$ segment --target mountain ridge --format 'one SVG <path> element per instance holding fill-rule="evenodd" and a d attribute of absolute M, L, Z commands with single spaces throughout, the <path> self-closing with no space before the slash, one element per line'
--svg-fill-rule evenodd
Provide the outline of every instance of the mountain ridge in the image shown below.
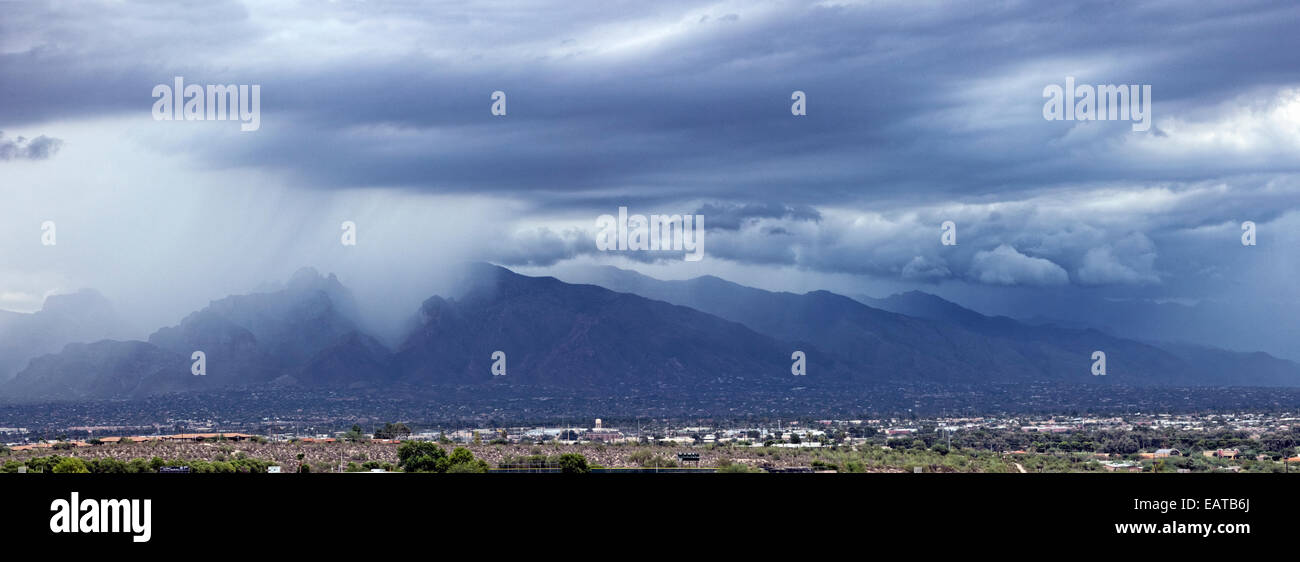
<path fill-rule="evenodd" d="M 755 289 L 710 276 L 677 281 L 664 281 L 610 266 L 571 269 L 569 278 L 693 307 L 749 326 L 763 333 L 802 331 L 829 351 L 857 360 L 878 358 L 878 350 L 908 354 L 895 362 L 924 368 L 936 361 L 950 365 L 956 361 L 959 374 L 977 377 L 993 372 L 999 374 L 976 382 L 1023 382 L 1064 377 L 1082 383 L 1119 384 L 1115 376 L 1090 377 L 1091 352 L 1105 350 L 1113 376 L 1123 372 L 1126 384 L 1191 385 L 1295 385 L 1300 383 L 1300 365 L 1270 356 L 1272 367 L 1267 372 L 1232 378 L 1197 361 L 1182 360 L 1163 346 L 1121 338 L 1090 328 L 1080 329 L 1034 326 L 1003 316 L 989 317 L 928 293 L 910 291 L 882 299 L 853 299 L 823 290 L 799 294 Z M 855 350 L 864 342 L 871 343 L 875 334 L 889 334 L 875 350 L 855 356 Z M 1232 352 L 1214 349 L 1219 365 L 1231 364 Z M 1037 372 L 1039 376 L 1005 380 L 1008 372 Z M 938 382 L 957 382 L 951 377 L 938 377 Z M 764 303 L 777 302 L 775 310 Z M 883 344 L 901 343 L 902 347 Z"/>
<path fill-rule="evenodd" d="M 756 289 L 711 276 L 667 282 L 617 268 L 589 270 L 589 283 L 569 283 L 553 277 L 530 277 L 488 263 L 468 266 L 457 294 L 429 296 L 416 310 L 400 343 L 391 349 L 360 327 L 360 314 L 350 293 L 336 277 L 303 268 L 279 290 L 224 297 L 139 341 L 106 340 L 65 346 L 64 350 L 39 357 L 0 390 L 6 397 L 131 398 L 152 394 L 221 388 L 296 386 L 353 389 L 452 385 L 545 387 L 571 392 L 689 391 L 705 386 L 781 392 L 797 385 L 847 389 L 866 383 L 1013 384 L 1043 382 L 1169 386 L 1300 386 L 1300 365 L 1262 353 L 1237 353 L 1205 347 L 1158 346 L 1116 337 L 1094 330 L 1031 325 L 1006 317 L 989 317 L 928 293 L 912 291 L 881 299 L 853 298 L 823 290 L 799 294 Z M 1092 377 L 1090 354 L 1103 349 L 1108 355 L 1109 376 Z M 207 374 L 201 378 L 189 374 L 192 351 L 206 354 Z M 792 352 L 805 352 L 808 377 L 791 376 Z M 505 352 L 506 377 L 493 376 L 496 351 Z"/>

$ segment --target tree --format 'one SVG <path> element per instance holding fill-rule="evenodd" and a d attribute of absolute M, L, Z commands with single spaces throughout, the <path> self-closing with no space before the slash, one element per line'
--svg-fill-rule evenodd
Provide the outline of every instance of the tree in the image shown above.
<path fill-rule="evenodd" d="M 454 450 L 449 459 L 451 461 L 447 470 L 448 473 L 484 473 L 488 472 L 488 464 L 484 461 L 475 457 L 468 449 L 459 447 Z"/>
<path fill-rule="evenodd" d="M 56 455 L 46 457 L 37 457 L 28 459 L 26 462 L 29 472 L 42 473 L 52 471 L 53 467 L 63 458 Z"/>
<path fill-rule="evenodd" d="M 567 453 L 560 456 L 559 463 L 562 473 L 570 474 L 581 473 L 589 473 L 590 471 L 587 460 L 584 455 L 577 453 Z"/>
<path fill-rule="evenodd" d="M 359 425 L 354 424 L 350 430 L 344 434 L 343 438 L 348 441 L 352 442 L 363 441 L 365 438 Z"/>
<path fill-rule="evenodd" d="M 458 447 L 454 449 L 449 458 L 451 464 L 460 464 L 473 462 L 475 459 L 471 451 L 463 447 Z"/>
<path fill-rule="evenodd" d="M 89 473 L 90 471 L 81 459 L 74 457 L 69 457 L 61 460 L 52 468 L 52 473 Z"/>
<path fill-rule="evenodd" d="M 486 462 L 478 460 L 476 462 L 453 464 L 449 466 L 447 473 L 486 473 L 488 468 Z"/>
<path fill-rule="evenodd" d="M 128 472 L 128 467 L 125 462 L 117 459 L 109 458 L 102 458 L 91 461 L 88 466 L 91 470 L 91 472 L 100 474 L 109 473 L 119 474 Z"/>
<path fill-rule="evenodd" d="M 483 473 L 488 471 L 488 464 L 481 459 L 476 458 L 470 450 L 462 447 L 455 448 L 449 456 L 440 445 L 430 442 L 407 441 L 398 447 L 399 467 L 405 472 L 462 473 Z"/>
<path fill-rule="evenodd" d="M 405 472 L 445 472 L 451 463 L 444 448 L 432 442 L 409 441 L 401 444 L 398 449 L 399 461 L 399 467 Z"/>

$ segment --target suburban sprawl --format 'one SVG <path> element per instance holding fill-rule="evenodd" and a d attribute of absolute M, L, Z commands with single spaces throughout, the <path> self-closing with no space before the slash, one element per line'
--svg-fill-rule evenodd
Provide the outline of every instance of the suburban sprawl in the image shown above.
<path fill-rule="evenodd" d="M 721 422 L 715 420 L 677 421 L 660 419 L 578 420 L 564 424 L 500 427 L 429 427 L 403 422 L 326 428 L 267 418 L 253 427 L 226 427 L 208 420 L 176 419 L 148 426 L 76 426 L 52 436 L 21 427 L 0 427 L 0 471 L 7 472 L 805 472 L 982 472 L 1001 473 L 1060 472 L 1291 472 L 1300 458 L 1300 413 L 1245 414 L 1134 414 L 1107 416 L 925 417 L 833 420 L 803 419 Z"/>

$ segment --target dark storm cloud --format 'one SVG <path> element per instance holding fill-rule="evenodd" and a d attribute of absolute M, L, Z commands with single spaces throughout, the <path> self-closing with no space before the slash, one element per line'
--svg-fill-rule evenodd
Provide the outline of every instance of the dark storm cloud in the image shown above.
<path fill-rule="evenodd" d="M 1300 68 L 1295 62 L 1300 6 L 1287 2 L 1157 3 L 743 3 L 713 6 L 668 2 L 439 5 L 339 2 L 275 6 L 210 2 L 154 5 L 18 5 L 0 23 L 0 127 L 129 113 L 161 132 L 192 124 L 147 122 L 152 86 L 182 75 L 191 83 L 261 84 L 263 124 L 259 132 L 178 142 L 168 134 L 152 140 L 158 150 L 192 152 L 197 168 L 262 170 L 309 189 L 393 188 L 420 193 L 481 194 L 523 202 L 536 214 L 578 215 L 577 228 L 526 227 L 498 240 L 502 263 L 545 265 L 591 253 L 590 218 L 628 205 L 634 212 L 705 213 L 710 258 L 939 283 L 948 280 L 1001 286 L 1118 285 L 1140 292 L 1194 277 L 1187 258 L 1198 255 L 1194 234 L 1251 220 L 1266 224 L 1296 210 L 1297 132 Z M 1070 123 L 1042 119 L 1043 88 L 1068 76 L 1083 84 L 1151 84 L 1155 101 L 1152 131 L 1135 134 L 1126 123 Z M 957 222 L 963 242 L 948 249 L 935 243 L 943 220 Z M 506 91 L 508 116 L 490 116 L 491 91 Z M 808 115 L 790 115 L 793 90 L 808 93 Z"/>
<path fill-rule="evenodd" d="M 1048 6 L 1037 3 L 996 5 L 745 6 L 682 23 L 687 7 L 666 5 L 653 13 L 531 11 L 444 13 L 430 9 L 399 15 L 432 23 L 491 16 L 523 32 L 496 42 L 456 44 L 453 38 L 429 47 L 369 54 L 374 43 L 420 42 L 418 37 L 375 37 L 316 61 L 310 55 L 325 46 L 307 40 L 248 60 L 240 50 L 282 30 L 256 17 L 239 4 L 170 6 L 138 6 L 149 18 L 106 17 L 90 9 L 30 36 L 16 30 L 43 14 L 38 6 L 7 20 L 20 51 L 3 54 L 0 123 L 19 123 L 77 115 L 148 111 L 150 87 L 180 74 L 197 83 L 258 83 L 263 86 L 265 127 L 256 134 L 207 147 L 201 155 L 218 164 L 283 169 L 320 188 L 383 185 L 430 191 L 502 192 L 546 202 L 563 195 L 612 189 L 650 191 L 667 200 L 691 194 L 727 199 L 789 200 L 792 193 L 811 206 L 874 199 L 997 193 L 1072 180 L 1188 180 L 1245 171 L 1236 161 L 1202 162 L 1189 166 L 1114 159 L 1113 143 L 1127 135 L 1125 127 L 1110 127 L 1090 142 L 1061 147 L 1069 127 L 1041 119 L 1041 88 L 1073 74 L 1083 83 L 1153 83 L 1159 113 L 1220 101 L 1254 87 L 1300 82 L 1291 30 L 1300 8 L 1283 3 L 1234 4 L 1231 8 L 1176 4 Z M 637 16 L 675 26 L 664 38 L 616 53 L 598 39 L 575 39 L 593 28 Z M 353 25 L 386 12 L 346 4 L 290 14 L 311 24 L 336 16 Z M 795 119 L 788 110 L 793 89 L 808 92 L 809 115 Z M 507 91 L 509 116 L 491 117 L 489 93 Z M 1280 159 L 1263 164 L 1274 171 L 1296 171 L 1296 161 Z M 126 27 L 94 25 L 100 17 Z"/>
<path fill-rule="evenodd" d="M 822 218 L 819 212 L 809 206 L 792 207 L 776 203 L 754 203 L 745 205 L 725 204 L 706 204 L 693 213 L 706 216 L 708 221 L 706 225 L 707 229 L 738 230 L 744 225 L 753 222 L 757 219 L 791 219 L 805 221 L 818 221 Z M 784 228 L 768 229 L 767 234 L 789 234 Z"/>

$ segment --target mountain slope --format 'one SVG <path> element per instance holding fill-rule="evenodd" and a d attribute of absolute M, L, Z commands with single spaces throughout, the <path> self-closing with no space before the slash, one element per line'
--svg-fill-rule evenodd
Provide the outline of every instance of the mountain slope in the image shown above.
<path fill-rule="evenodd" d="M 431 296 L 418 309 L 401 344 L 393 352 L 359 328 L 350 293 L 333 277 L 301 270 L 283 289 L 224 298 L 151 335 L 148 342 L 111 340 L 67 345 L 59 352 L 35 358 L 14 379 L 0 386 L 0 395 L 12 398 L 130 398 L 177 391 L 292 385 L 313 388 L 416 388 L 434 385 L 478 385 L 486 392 L 502 385 L 599 394 L 671 391 L 685 396 L 705 388 L 785 392 L 800 385 L 850 391 L 870 383 L 905 384 L 919 382 L 968 385 L 1045 382 L 1070 384 L 1300 386 L 1300 365 L 1261 353 L 1239 353 L 1204 347 L 1131 341 L 1094 330 L 1030 325 L 1009 318 L 985 316 L 930 294 L 911 292 L 863 303 L 825 290 L 800 294 L 768 292 L 709 277 L 665 282 L 614 268 L 589 269 L 586 277 L 606 287 L 519 275 L 501 267 L 479 264 L 470 267 L 456 297 Z M 208 375 L 197 378 L 189 372 L 192 352 L 204 351 Z M 1091 376 L 1092 352 L 1107 353 L 1108 376 Z M 791 375 L 791 353 L 805 351 L 808 377 Z M 491 374 L 496 350 L 506 354 L 506 377 Z"/>
<path fill-rule="evenodd" d="M 33 359 L 28 367 L 6 385 L 6 395 L 37 399 L 54 399 L 67 400 L 114 397 L 131 398 L 172 391 L 201 389 L 210 386 L 204 377 L 191 376 L 188 357 L 164 350 L 145 342 L 104 340 L 88 344 L 68 344 L 62 352 Z"/>
<path fill-rule="evenodd" d="M 803 338 L 851 361 L 855 368 L 882 371 L 892 381 L 920 380 L 969 383 L 1051 381 L 1081 383 L 1153 385 L 1300 385 L 1300 365 L 1280 360 L 1264 372 L 1255 368 L 1256 364 L 1225 356 L 1212 368 L 1192 358 L 1149 344 L 1115 337 L 1095 330 L 1032 326 L 1004 317 L 988 317 L 932 295 L 913 292 L 871 302 L 909 315 L 883 310 L 833 293 L 816 291 L 801 295 L 763 291 L 709 276 L 682 281 L 663 281 L 609 266 L 571 271 L 569 278 L 699 309 L 735 321 L 778 338 Z M 1092 351 L 1106 352 L 1109 376 L 1095 378 L 1090 372 Z"/>
<path fill-rule="evenodd" d="M 430 298 L 422 305 L 412 332 L 398 350 L 394 367 L 403 380 L 414 384 L 491 382 L 492 353 L 499 350 L 506 353 L 507 376 L 501 378 L 502 383 L 556 386 L 577 390 L 621 388 L 637 389 L 684 388 L 701 384 L 726 384 L 750 387 L 799 383 L 790 373 L 790 356 L 799 344 L 786 343 L 699 311 L 588 285 L 570 285 L 551 278 L 524 277 L 499 267 L 482 265 L 472 267 L 472 289 L 458 299 Z M 824 380 L 848 380 L 849 371 L 827 357 L 808 366 Z"/>
<path fill-rule="evenodd" d="M 373 337 L 358 331 L 352 331 L 340 337 L 334 342 L 320 351 L 300 366 L 292 369 L 276 381 L 281 384 L 293 384 L 318 387 L 326 386 L 335 387 L 363 388 L 386 384 L 393 378 L 391 369 L 392 353 Z"/>
<path fill-rule="evenodd" d="M 59 351 L 68 343 L 93 341 L 120 336 L 125 332 L 125 326 L 107 299 L 94 290 L 83 290 L 75 293 L 48 296 L 40 311 L 28 314 L 0 311 L 0 381 L 5 381 L 27 366 L 29 360 L 38 356 Z"/>
<path fill-rule="evenodd" d="M 358 330 L 356 305 L 352 295 L 333 275 L 323 276 L 311 268 L 303 268 L 294 274 L 287 285 L 280 290 L 227 297 L 210 303 L 200 314 L 210 315 L 247 330 L 264 354 L 275 361 L 278 367 L 299 365 L 336 342 L 343 336 Z"/>
<path fill-rule="evenodd" d="M 1167 342 L 1145 342 L 1144 344 L 1171 353 L 1181 361 L 1182 376 L 1177 382 L 1184 384 L 1238 384 L 1292 386 L 1297 384 L 1300 368 L 1296 363 L 1261 352 L 1236 352 L 1203 345 Z M 1098 332 L 1089 328 L 1060 326 L 1052 323 L 1039 324 L 1018 321 L 1005 317 L 989 317 L 928 293 L 911 291 L 880 299 L 862 297 L 863 301 L 892 311 L 937 321 L 958 324 L 1013 343 L 1068 338 Z M 1244 378 L 1250 382 L 1246 383 L 1234 382 Z M 1238 376 L 1247 373 L 1249 378 Z"/>
<path fill-rule="evenodd" d="M 327 386 L 353 386 L 368 384 L 388 373 L 389 350 L 356 328 L 356 309 L 350 293 L 332 275 L 325 277 L 311 269 L 302 269 L 280 290 L 225 297 L 185 317 L 178 325 L 157 330 L 147 342 L 106 340 L 87 345 L 73 345 L 35 360 L 2 389 L 1 395 L 23 398 L 120 398 L 189 390 L 263 385 L 283 377 L 282 382 Z M 191 372 L 191 356 L 196 350 L 205 353 L 206 376 L 194 376 Z"/>

